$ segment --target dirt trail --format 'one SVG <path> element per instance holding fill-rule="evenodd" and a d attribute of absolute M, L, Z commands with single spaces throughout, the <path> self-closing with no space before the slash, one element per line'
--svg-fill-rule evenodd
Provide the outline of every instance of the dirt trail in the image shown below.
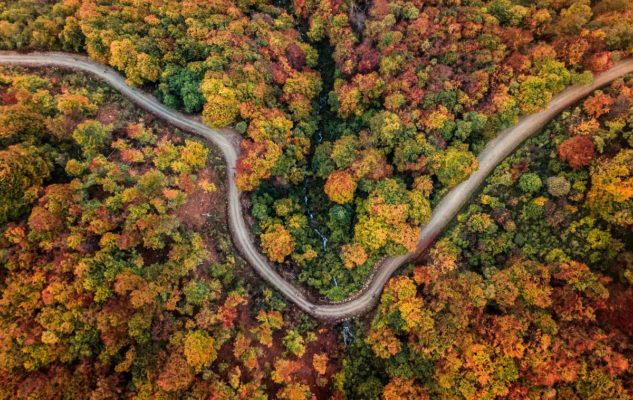
<path fill-rule="evenodd" d="M 55 52 L 37 52 L 24 54 L 0 51 L 0 64 L 7 64 L 40 67 L 45 66 L 55 66 L 90 73 L 105 81 L 136 104 L 182 130 L 202 136 L 218 147 L 223 154 L 227 166 L 229 222 L 234 243 L 245 258 L 260 276 L 300 308 L 316 318 L 326 320 L 342 320 L 362 314 L 372 308 L 377 302 L 387 280 L 400 266 L 420 255 L 445 228 L 498 164 L 528 138 L 536 133 L 562 111 L 599 88 L 624 75 L 633 72 L 633 59 L 624 60 L 597 76 L 591 84 L 569 88 L 553 98 L 547 108 L 540 112 L 520 119 L 518 124 L 501 132 L 497 137 L 489 142 L 479 156 L 479 168 L 466 180 L 448 192 L 433 211 L 430 221 L 422 228 L 416 251 L 403 256 L 387 258 L 377 265 L 374 273 L 362 291 L 349 300 L 332 304 L 316 304 L 309 301 L 300 290 L 281 277 L 256 248 L 243 216 L 238 190 L 235 184 L 235 168 L 239 150 L 236 145 L 239 141 L 239 136 L 235 131 L 228 129 L 219 130 L 208 127 L 195 118 L 170 109 L 163 105 L 152 96 L 126 84 L 124 78 L 115 70 L 97 63 L 84 56 Z"/>

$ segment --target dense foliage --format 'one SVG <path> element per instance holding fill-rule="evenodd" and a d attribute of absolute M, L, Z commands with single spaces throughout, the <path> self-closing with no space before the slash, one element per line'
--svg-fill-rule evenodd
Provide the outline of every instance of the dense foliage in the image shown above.
<path fill-rule="evenodd" d="M 460 214 L 455 225 L 435 244 L 424 263 L 389 281 L 365 339 L 356 346 L 354 357 L 344 363 L 347 387 L 357 398 L 407 399 L 411 398 L 520 399 L 627 399 L 631 397 L 633 320 L 627 311 L 633 299 L 633 271 L 630 222 L 633 170 L 633 78 L 599 91 L 549 125 L 541 135 L 529 141 L 497 168 L 476 200 Z M 581 138 L 591 146 L 576 153 L 592 156 L 580 167 L 561 152 L 564 144 Z M 354 366 L 360 363 L 374 366 L 357 372 Z"/>
<path fill-rule="evenodd" d="M 167 105 L 193 113 L 202 113 L 203 121 L 214 127 L 232 126 L 241 121 L 237 127 L 245 136 L 239 183 L 243 189 L 250 190 L 273 174 L 282 181 L 300 183 L 305 172 L 305 157 L 309 149 L 310 137 L 315 131 L 311 101 L 320 91 L 321 79 L 314 69 L 317 53 L 311 46 L 301 41 L 292 16 L 281 8 L 258 1 L 143 1 L 121 0 L 111 1 L 65 0 L 43 2 L 21 1 L 0 2 L 0 46 L 7 48 L 39 48 L 84 51 L 96 61 L 113 66 L 125 74 L 129 83 L 134 85 L 153 84 L 158 97 Z"/>
<path fill-rule="evenodd" d="M 295 14 L 306 21 L 306 37 L 320 49 L 324 41 L 330 45 L 334 68 L 321 72 L 328 91 L 326 120 L 321 125 L 324 140 L 316 145 L 311 165 L 313 177 L 309 185 L 323 188 L 325 195 L 309 190 L 318 229 L 330 239 L 327 252 L 340 251 L 340 261 L 329 255 L 306 260 L 306 251 L 320 251 L 317 236 L 311 241 L 304 238 L 305 222 L 300 232 L 292 225 L 298 217 L 288 218 L 277 213 L 257 214 L 262 231 L 280 219 L 295 230 L 295 245 L 292 259 L 302 267 L 300 278 L 335 299 L 346 293 L 331 283 L 333 278 L 348 289 L 357 288 L 380 256 L 401 254 L 414 248 L 419 226 L 427 221 L 433 203 L 477 168 L 476 154 L 489 138 L 517 121 L 519 115 L 539 111 L 556 94 L 571 84 L 591 81 L 591 74 L 603 71 L 631 50 L 633 10 L 623 2 L 551 1 L 528 2 L 503 0 L 487 1 L 321 1 L 297 0 L 292 3 Z M 254 202 L 263 204 L 269 209 L 279 202 L 301 203 L 301 189 L 290 196 L 284 191 L 265 191 L 273 198 L 255 197 Z M 579 152 L 587 138 L 578 138 L 565 149 L 581 165 L 587 165 L 587 155 Z"/>
<path fill-rule="evenodd" d="M 226 227 L 222 175 L 214 166 L 207 146 L 160 125 L 114 93 L 75 74 L 37 76 L 12 69 L 0 72 L 1 157 L 0 296 L 0 398 L 175 398 L 306 399 L 326 389 L 336 353 L 318 350 L 334 338 L 328 330 L 317 330 L 310 321 L 292 323 L 282 314 L 287 306 L 269 290 L 252 289 L 232 248 Z"/>
<path fill-rule="evenodd" d="M 11 49 L 40 48 L 84 52 L 99 62 L 113 66 L 124 73 L 131 84 L 150 85 L 165 104 L 202 115 L 204 122 L 215 127 L 232 126 L 244 135 L 238 167 L 238 186 L 252 193 L 253 210 L 263 250 L 273 262 L 292 264 L 299 280 L 338 300 L 357 289 L 380 257 L 405 253 L 414 247 L 418 227 L 428 219 L 431 203 L 478 168 L 475 156 L 485 141 L 516 121 L 519 115 L 537 111 L 569 84 L 590 81 L 590 72 L 601 72 L 630 51 L 633 44 L 633 10 L 623 0 L 574 0 L 529 2 L 520 0 L 407 1 L 399 0 L 296 0 L 291 3 L 229 0 L 213 1 L 52 0 L 43 2 L 0 1 L 0 47 Z M 567 143 L 564 151 L 582 165 L 587 156 L 573 152 L 583 143 Z"/>
<path fill-rule="evenodd" d="M 0 398 L 363 399 L 520 399 L 623 400 L 633 397 L 633 235 L 633 78 L 626 76 L 569 109 L 499 165 L 480 192 L 426 254 L 387 283 L 377 310 L 364 320 L 343 327 L 346 351 L 342 356 L 333 326 L 320 327 L 267 289 L 235 253 L 227 231 L 222 159 L 202 142 L 164 126 L 111 91 L 80 74 L 2 68 L 0 72 Z M 413 250 L 421 227 L 440 198 L 479 167 L 476 156 L 488 140 L 524 115 L 537 112 L 568 85 L 585 83 L 633 52 L 633 7 L 629 0 L 81 0 L 0 0 L 0 50 L 45 49 L 82 53 L 123 73 L 130 84 L 152 92 L 167 106 L 198 115 L 209 127 L 230 127 L 242 134 L 237 183 L 250 202 L 253 229 L 263 253 L 290 277 L 331 299 L 343 299 L 362 286 L 380 258 Z"/>

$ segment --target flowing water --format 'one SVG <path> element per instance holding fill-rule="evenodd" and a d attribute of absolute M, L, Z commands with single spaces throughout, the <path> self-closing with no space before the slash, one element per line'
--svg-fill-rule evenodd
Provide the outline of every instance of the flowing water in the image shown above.
<path fill-rule="evenodd" d="M 303 195 L 305 209 L 307 213 L 309 226 L 321 240 L 324 253 L 326 250 L 327 252 L 328 237 L 319 230 L 318 225 L 314 218 L 314 212 L 310 204 L 310 200 L 308 194 L 308 185 L 310 177 L 308 174 L 304 180 L 303 184 L 304 196 Z M 344 343 L 347 346 L 351 345 L 355 338 L 349 319 L 342 322 L 342 329 L 341 331 Z M 323 110 L 326 110 L 327 104 L 328 94 L 331 88 L 331 81 L 330 83 L 325 85 L 320 96 L 316 111 L 323 119 Z M 324 139 L 324 122 L 320 120 L 318 129 L 316 133 L 316 146 L 322 143 Z M 332 277 L 334 287 L 339 287 L 336 277 Z"/>
<path fill-rule="evenodd" d="M 327 249 L 328 237 L 325 235 L 318 229 L 317 224 L 314 219 L 314 213 L 310 205 L 309 199 L 307 191 L 308 186 L 309 176 L 306 176 L 303 183 L 304 187 L 304 204 L 308 217 L 309 226 L 317 235 L 321 239 L 322 245 L 324 251 Z M 317 113 L 320 114 L 322 109 L 326 106 L 327 100 L 327 94 L 325 90 L 324 90 L 319 99 Z M 319 124 L 319 127 L 317 131 L 317 145 L 323 142 L 323 124 Z"/>

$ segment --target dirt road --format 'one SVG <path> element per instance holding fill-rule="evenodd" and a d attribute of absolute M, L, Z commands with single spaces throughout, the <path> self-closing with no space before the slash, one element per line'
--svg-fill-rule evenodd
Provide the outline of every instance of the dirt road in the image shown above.
<path fill-rule="evenodd" d="M 609 70 L 595 77 L 594 82 L 588 85 L 569 88 L 555 97 L 545 110 L 521 119 L 518 124 L 500 133 L 495 139 L 491 140 L 479 155 L 479 169 L 466 180 L 451 190 L 436 207 L 428 224 L 422 228 L 416 251 L 404 256 L 387 258 L 376 266 L 376 272 L 360 294 L 347 301 L 331 304 L 315 304 L 309 301 L 300 290 L 281 277 L 258 250 L 255 245 L 244 219 L 238 190 L 235 184 L 235 168 L 239 150 L 236 145 L 239 141 L 239 134 L 229 129 L 220 130 L 207 127 L 196 118 L 167 108 L 150 95 L 126 84 L 124 78 L 115 70 L 97 63 L 84 56 L 53 52 L 24 54 L 0 51 L 0 64 L 32 66 L 54 66 L 86 72 L 99 77 L 139 106 L 178 128 L 204 137 L 222 151 L 227 167 L 229 221 L 234 242 L 244 257 L 260 276 L 300 308 L 316 318 L 327 320 L 340 320 L 363 314 L 375 305 L 387 280 L 400 266 L 422 253 L 445 228 L 498 164 L 524 141 L 537 132 L 558 114 L 595 90 L 628 73 L 633 72 L 633 58 L 622 61 Z"/>

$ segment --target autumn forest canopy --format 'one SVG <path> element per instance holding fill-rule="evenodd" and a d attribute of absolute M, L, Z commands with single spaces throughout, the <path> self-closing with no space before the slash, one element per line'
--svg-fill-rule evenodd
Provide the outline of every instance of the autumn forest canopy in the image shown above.
<path fill-rule="evenodd" d="M 633 393 L 633 89 L 633 75 L 624 76 L 566 110 L 499 165 L 451 225 L 424 254 L 388 281 L 376 311 L 345 325 L 321 324 L 307 317 L 262 282 L 234 248 L 227 226 L 225 168 L 221 155 L 203 139 L 181 132 L 139 109 L 103 83 L 86 75 L 57 68 L 0 67 L 0 398 L 375 399 L 628 399 Z M 443 196 L 478 169 L 477 156 L 488 141 L 523 117 L 539 111 L 568 86 L 591 83 L 594 77 L 633 55 L 633 5 L 627 0 L 282 0 L 0 0 L 0 50 L 56 50 L 81 54 L 121 72 L 128 84 L 151 93 L 166 106 L 197 117 L 209 127 L 234 129 L 241 137 L 236 179 L 257 246 L 280 273 L 315 299 L 342 301 L 361 289 L 381 259 L 414 251 L 420 231 Z"/>

